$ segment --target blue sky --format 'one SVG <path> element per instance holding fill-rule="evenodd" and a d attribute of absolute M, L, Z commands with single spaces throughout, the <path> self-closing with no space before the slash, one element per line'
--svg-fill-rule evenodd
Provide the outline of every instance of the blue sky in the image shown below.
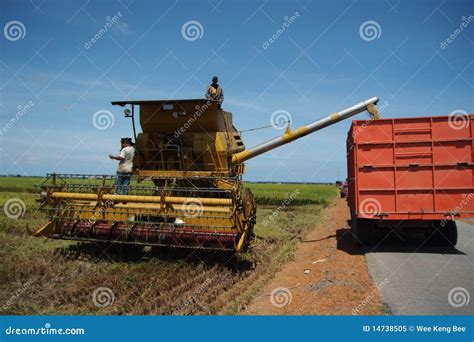
<path fill-rule="evenodd" d="M 131 122 L 123 117 L 121 108 L 109 105 L 111 100 L 182 98 L 201 98 L 212 75 L 219 75 L 225 94 L 224 108 L 234 113 L 234 125 L 241 130 L 270 124 L 271 113 L 284 109 L 291 114 L 292 126 L 296 127 L 373 96 L 380 97 L 383 117 L 404 117 L 448 114 L 457 110 L 474 113 L 474 49 L 474 1 L 152 1 L 145 0 L 97 1 L 55 1 L 51 0 L 11 1 L 0 0 L 0 15 L 3 34 L 0 38 L 0 125 L 1 153 L 0 174 L 42 175 L 49 172 L 113 174 L 117 165 L 106 156 L 118 149 L 117 139 L 131 135 Z M 345 142 L 350 119 L 247 162 L 246 180 L 301 181 L 333 181 L 346 174 Z M 244 133 L 244 142 L 249 147 L 280 134 L 280 130 L 269 129 Z M 113 125 L 103 130 L 96 129 L 92 123 L 93 114 L 101 110 L 109 110 L 114 116 Z M 183 36 L 182 27 L 190 21 L 198 22 L 199 36 Z M 88 48 L 84 47 L 115 15 L 118 19 Z M 292 16 L 291 23 L 278 32 Z M 367 114 L 359 114 L 358 119 L 365 119 Z M 274 35 L 273 43 L 265 44 Z M 451 43 L 445 40 L 452 35 Z"/>

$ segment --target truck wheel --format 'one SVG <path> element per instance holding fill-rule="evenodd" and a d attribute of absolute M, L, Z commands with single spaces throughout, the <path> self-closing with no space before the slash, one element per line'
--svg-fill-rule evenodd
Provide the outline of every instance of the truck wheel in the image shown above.
<path fill-rule="evenodd" d="M 363 246 L 362 239 L 361 228 L 362 224 L 361 220 L 355 217 L 352 217 L 351 224 L 351 232 L 354 238 L 355 243 L 359 246 Z"/>
<path fill-rule="evenodd" d="M 458 236 L 457 226 L 455 221 L 448 221 L 447 225 L 446 226 L 446 238 L 447 244 L 445 244 L 449 247 L 453 247 L 457 244 Z"/>
<path fill-rule="evenodd" d="M 362 224 L 361 220 L 356 217 L 352 217 L 351 224 L 351 231 L 353 238 L 354 236 L 354 241 L 357 246 L 363 246 L 362 243 L 360 231 L 360 227 Z"/>
<path fill-rule="evenodd" d="M 377 223 L 375 220 L 366 220 L 365 229 L 366 230 L 365 235 L 366 233 L 365 242 L 366 246 L 370 246 L 374 244 L 376 239 L 376 235 Z"/>
<path fill-rule="evenodd" d="M 376 222 L 372 220 L 353 218 L 353 226 L 354 230 L 353 234 L 356 240 L 357 244 L 363 247 L 373 245 L 375 238 Z"/>
<path fill-rule="evenodd" d="M 454 247 L 457 243 L 457 239 L 458 235 L 457 230 L 457 226 L 455 221 L 445 221 L 445 225 L 441 224 L 442 221 L 439 221 L 436 225 L 436 229 L 431 238 L 431 244 L 435 246 L 450 247 Z"/>

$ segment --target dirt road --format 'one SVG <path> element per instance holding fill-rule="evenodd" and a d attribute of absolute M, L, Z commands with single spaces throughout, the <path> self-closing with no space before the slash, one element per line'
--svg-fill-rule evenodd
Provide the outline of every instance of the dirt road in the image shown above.
<path fill-rule="evenodd" d="M 246 309 L 243 314 L 266 315 L 319 315 L 384 314 L 384 306 L 380 304 L 380 292 L 369 275 L 364 254 L 354 244 L 348 229 L 347 220 L 350 216 L 345 199 L 337 199 L 320 215 L 320 222 L 315 223 L 314 229 L 298 244 L 294 259 L 286 264 L 282 268 L 269 283 L 262 288 L 260 293 Z"/>

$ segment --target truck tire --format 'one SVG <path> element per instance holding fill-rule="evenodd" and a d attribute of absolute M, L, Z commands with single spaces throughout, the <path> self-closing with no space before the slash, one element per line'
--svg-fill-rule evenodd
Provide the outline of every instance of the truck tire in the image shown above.
<path fill-rule="evenodd" d="M 458 235 L 456 221 L 443 221 L 446 223 L 442 224 L 443 220 L 436 223 L 435 231 L 432 235 L 431 240 L 431 244 L 435 246 L 445 247 L 449 247 L 453 248 L 457 243 Z"/>
<path fill-rule="evenodd" d="M 375 240 L 376 228 L 376 222 L 373 220 L 354 218 L 352 221 L 353 223 L 351 228 L 353 228 L 353 234 L 355 238 L 356 243 L 362 247 L 369 246 L 373 244 Z"/>
<path fill-rule="evenodd" d="M 446 242 L 445 246 L 450 247 L 454 247 L 457 243 L 458 235 L 456 222 L 454 221 L 448 221 L 446 225 L 446 233 L 444 239 Z"/>

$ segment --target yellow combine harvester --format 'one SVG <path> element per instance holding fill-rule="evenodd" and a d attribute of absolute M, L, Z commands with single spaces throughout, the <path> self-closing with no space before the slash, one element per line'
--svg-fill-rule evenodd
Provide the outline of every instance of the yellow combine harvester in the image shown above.
<path fill-rule="evenodd" d="M 112 176 L 50 174 L 41 187 L 41 208 L 49 213 L 50 221 L 36 232 L 36 236 L 84 241 L 103 241 L 133 244 L 243 251 L 248 247 L 256 217 L 255 201 L 251 192 L 243 187 L 242 178 L 245 161 L 366 110 L 376 116 L 377 97 L 372 98 L 293 131 L 288 127 L 282 135 L 250 149 L 246 149 L 239 133 L 233 125 L 232 113 L 219 109 L 216 102 L 201 99 L 154 101 L 119 101 L 111 104 L 125 107 L 125 115 L 131 117 L 136 141 L 136 153 L 134 163 L 134 176 L 127 195 L 116 194 Z M 137 106 L 142 132 L 136 135 L 134 118 Z"/>

